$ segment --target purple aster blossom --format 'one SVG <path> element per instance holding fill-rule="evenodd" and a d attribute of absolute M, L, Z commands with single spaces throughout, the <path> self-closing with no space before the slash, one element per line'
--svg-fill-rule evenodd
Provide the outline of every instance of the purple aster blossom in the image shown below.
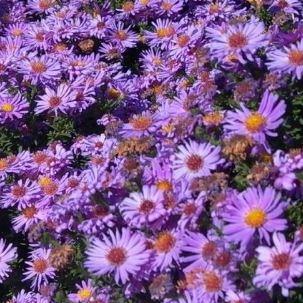
<path fill-rule="evenodd" d="M 292 74 L 294 78 L 301 79 L 303 74 L 303 39 L 295 44 L 292 44 L 286 47 L 286 46 L 282 49 L 277 49 L 272 51 L 268 53 L 268 58 L 269 62 L 267 64 L 269 70 L 275 72 L 288 74 Z"/>
<path fill-rule="evenodd" d="M 3 122 L 11 121 L 15 119 L 20 119 L 28 112 L 29 106 L 28 102 L 21 96 L 22 95 L 18 93 L 14 96 L 12 96 L 0 97 L 0 121 Z"/>
<path fill-rule="evenodd" d="M 183 233 L 178 230 L 165 230 L 158 233 L 155 238 L 153 244 L 153 249 L 155 253 L 154 259 L 151 268 L 159 269 L 162 271 L 168 269 L 174 262 L 178 264 L 180 263 L 180 259 L 181 249 L 183 245 Z"/>
<path fill-rule="evenodd" d="M 93 281 L 91 280 L 87 280 L 89 281 L 82 281 L 81 284 L 76 284 L 77 290 L 77 292 L 75 293 L 68 294 L 68 300 L 74 303 L 86 303 L 90 302 L 94 299 L 96 290 L 96 287 L 93 286 Z"/>
<path fill-rule="evenodd" d="M 282 100 L 278 101 L 278 96 L 266 91 L 263 95 L 261 102 L 257 111 L 251 111 L 242 104 L 241 105 L 241 109 L 236 110 L 235 112 L 231 111 L 227 111 L 224 128 L 228 133 L 233 134 L 245 135 L 250 137 L 263 145 L 267 145 L 266 136 L 274 137 L 278 135 L 275 131 L 281 124 L 283 121 L 282 116 L 286 110 L 286 103 Z"/>
<path fill-rule="evenodd" d="M 271 187 L 266 187 L 263 191 L 260 186 L 249 188 L 236 197 L 238 198 L 233 200 L 231 204 L 226 206 L 226 208 L 222 214 L 223 220 L 227 223 L 224 227 L 225 238 L 230 241 L 239 242 L 244 246 L 248 244 L 254 235 L 258 233 L 260 240 L 265 239 L 266 243 L 270 243 L 270 234 L 274 231 L 284 231 L 287 227 L 287 222 L 285 219 L 281 218 L 286 205 L 281 200 L 281 195 Z"/>
<path fill-rule="evenodd" d="M 58 3 L 54 0 L 29 0 L 27 7 L 27 8 L 33 12 L 40 13 L 46 13 L 48 14 L 53 12 L 57 4 Z"/>
<path fill-rule="evenodd" d="M 253 61 L 253 56 L 257 49 L 268 45 L 268 39 L 265 33 L 264 23 L 254 19 L 244 24 L 231 25 L 225 24 L 220 26 L 212 27 L 207 27 L 206 30 L 209 41 L 207 45 L 210 49 L 210 54 L 214 57 L 220 60 L 224 60 L 225 59 L 229 60 L 230 58 L 238 60 L 244 64 L 246 58 L 251 61 Z"/>
<path fill-rule="evenodd" d="M 23 38 L 27 28 L 27 25 L 25 23 L 21 23 L 17 22 L 19 23 L 12 24 L 8 26 L 6 30 L 6 34 L 14 39 L 15 38 Z"/>
<path fill-rule="evenodd" d="M 130 194 L 130 196 L 125 198 L 121 203 L 120 207 L 123 218 L 127 221 L 129 225 L 137 227 L 143 227 L 147 225 L 152 226 L 158 226 L 159 228 L 159 223 L 163 224 L 163 219 L 167 212 L 164 206 L 164 201 L 163 192 L 154 186 L 150 186 L 144 185 L 141 192 L 134 192 Z"/>
<path fill-rule="evenodd" d="M 251 296 L 241 291 L 236 291 L 228 290 L 226 293 L 226 301 L 229 303 L 250 303 L 251 301 Z"/>
<path fill-rule="evenodd" d="M 96 238 L 92 239 L 91 244 L 87 252 L 88 257 L 85 264 L 89 271 L 99 276 L 111 273 L 114 273 L 115 282 L 119 283 L 120 281 L 124 284 L 129 280 L 131 275 L 136 275 L 149 260 L 150 254 L 146 247 L 144 238 L 139 234 L 131 233 L 129 229 L 122 229 L 121 234 L 117 229 L 115 233 L 111 230 L 109 230 L 109 236 L 104 235 L 102 240 Z"/>
<path fill-rule="evenodd" d="M 93 16 L 95 17 L 90 20 L 90 34 L 95 37 L 101 39 L 107 36 L 110 25 L 110 21 L 108 17 L 104 16 L 96 15 L 98 16 Z"/>
<path fill-rule="evenodd" d="M 32 289 L 40 289 L 41 285 L 48 283 L 49 279 L 53 279 L 55 276 L 55 270 L 50 263 L 49 259 L 51 251 L 51 249 L 37 248 L 31 252 L 30 257 L 30 261 L 24 262 L 28 265 L 26 272 L 24 273 L 25 277 L 22 281 L 30 280 L 32 281 L 31 286 Z"/>
<path fill-rule="evenodd" d="M 301 255 L 303 248 L 303 244 L 292 243 L 286 241 L 285 236 L 281 233 L 274 233 L 272 238 L 274 246 L 273 247 L 259 246 L 256 250 L 258 253 L 258 258 L 259 262 L 253 282 L 259 287 L 265 287 L 270 291 L 277 283 L 282 289 L 282 293 L 285 297 L 289 295 L 289 289 L 300 285 L 294 281 L 294 279 L 302 276 L 303 272 L 303 258 Z"/>
<path fill-rule="evenodd" d="M 131 48 L 135 46 L 138 40 L 136 33 L 132 31 L 130 26 L 126 28 L 122 22 L 118 22 L 118 23 L 113 22 L 110 27 L 110 32 L 109 39 L 110 37 L 110 42 L 117 44 L 118 47 L 127 48 Z"/>
<path fill-rule="evenodd" d="M 36 84 L 40 82 L 45 83 L 52 82 L 59 79 L 61 75 L 61 67 L 60 63 L 51 57 L 47 55 L 43 55 L 39 58 L 36 53 L 32 53 L 18 63 L 18 68 L 19 72 L 23 74 L 25 80 L 29 80 L 32 84 Z"/>
<path fill-rule="evenodd" d="M 41 197 L 40 196 L 41 193 L 39 188 L 37 184 L 28 179 L 24 180 L 26 181 L 18 180 L 16 184 L 12 185 L 7 192 L 3 193 L 3 198 L 1 199 L 1 203 L 5 208 L 10 207 L 17 205 L 18 210 L 23 209 L 32 204 L 33 200 L 34 201 Z"/>
<path fill-rule="evenodd" d="M 283 11 L 284 12 L 288 14 L 299 15 L 302 9 L 302 3 L 298 0 L 274 0 L 269 8 L 271 10 L 275 12 Z"/>
<path fill-rule="evenodd" d="M 35 110 L 37 114 L 41 113 L 45 111 L 52 112 L 57 116 L 60 112 L 66 114 L 68 110 L 76 106 L 76 98 L 77 94 L 75 90 L 73 90 L 71 86 L 66 84 L 61 84 L 54 90 L 48 87 L 45 88 L 45 95 L 41 96 L 37 103 Z"/>
<path fill-rule="evenodd" d="M 0 283 L 2 283 L 8 276 L 9 272 L 11 272 L 12 271 L 10 267 L 9 263 L 13 261 L 17 258 L 17 249 L 10 244 L 6 245 L 5 240 L 1 239 L 0 239 Z"/>
<path fill-rule="evenodd" d="M 42 22 L 37 24 L 33 24 L 29 27 L 25 33 L 24 41 L 24 45 L 29 48 L 37 50 L 47 50 L 50 46 L 51 32 L 49 27 L 47 23 L 46 22 Z"/>
<path fill-rule="evenodd" d="M 159 3 L 159 7 L 157 8 L 157 12 L 161 15 L 171 16 L 178 13 L 183 7 L 183 0 L 161 0 Z"/>
<path fill-rule="evenodd" d="M 215 170 L 219 164 L 223 163 L 224 159 L 220 159 L 220 147 L 216 147 L 208 143 L 202 143 L 200 144 L 194 141 L 190 141 L 181 146 L 178 146 L 179 152 L 176 153 L 173 160 L 173 169 L 175 178 L 180 179 L 184 177 L 188 178 L 188 180 L 198 177 L 208 176 L 211 175 L 211 171 Z"/>

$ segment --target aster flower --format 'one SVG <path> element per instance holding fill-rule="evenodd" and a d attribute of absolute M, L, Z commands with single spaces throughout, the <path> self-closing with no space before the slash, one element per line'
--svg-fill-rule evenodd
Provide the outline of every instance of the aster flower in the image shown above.
<path fill-rule="evenodd" d="M 12 244 L 10 244 L 6 245 L 5 240 L 1 239 L 0 240 L 0 280 L 1 284 L 8 276 L 8 273 L 11 272 L 11 267 L 10 269 L 9 263 L 16 259 L 17 257 L 17 249 L 12 246 Z"/>
<path fill-rule="evenodd" d="M 22 94 L 17 94 L 14 96 L 0 97 L 0 119 L 4 122 L 22 118 L 24 114 L 28 112 L 29 105 L 27 101 L 20 95 Z"/>
<path fill-rule="evenodd" d="M 260 240 L 265 239 L 268 244 L 270 241 L 270 233 L 274 231 L 281 231 L 286 229 L 287 225 L 287 221 L 281 217 L 285 207 L 285 203 L 281 201 L 281 195 L 272 188 L 267 186 L 263 191 L 260 187 L 252 187 L 241 193 L 231 204 L 226 206 L 226 211 L 222 214 L 223 220 L 228 223 L 224 227 L 224 232 L 226 239 L 236 242 L 241 242 L 244 246 L 252 239 L 253 235 L 257 232 L 259 236 Z"/>
<path fill-rule="evenodd" d="M 170 16 L 179 12 L 183 7 L 183 0 L 161 0 L 159 4 L 159 12 L 161 15 L 164 14 L 168 16 Z"/>
<path fill-rule="evenodd" d="M 284 100 L 278 101 L 278 96 L 274 95 L 270 92 L 266 91 L 263 96 L 258 111 L 251 111 L 241 104 L 241 109 L 234 111 L 228 111 L 226 116 L 224 128 L 228 133 L 232 134 L 236 134 L 248 136 L 252 138 L 256 141 L 266 146 L 266 136 L 270 136 L 273 137 L 278 135 L 275 131 L 283 121 L 282 116 L 285 113 L 286 107 Z"/>
<path fill-rule="evenodd" d="M 223 163 L 223 159 L 220 159 L 220 147 L 216 147 L 208 143 L 204 143 L 200 144 L 194 141 L 190 141 L 179 147 L 179 152 L 175 154 L 175 157 L 173 163 L 174 176 L 178 179 L 185 177 L 190 180 L 197 177 L 207 176 L 211 174 L 211 171 L 216 169 L 219 164 Z"/>
<path fill-rule="evenodd" d="M 119 23 L 113 23 L 111 26 L 110 30 L 111 32 L 110 37 L 110 41 L 115 43 L 119 46 L 123 47 L 124 48 L 129 48 L 134 47 L 137 41 L 137 38 L 135 33 L 131 30 L 130 31 L 130 26 L 126 28 L 125 28 L 123 23 L 121 22 L 117 22 Z"/>
<path fill-rule="evenodd" d="M 241 62 L 245 62 L 245 57 L 249 60 L 253 60 L 252 55 L 256 52 L 258 48 L 266 46 L 268 42 L 265 32 L 264 24 L 261 22 L 256 20 L 252 20 L 246 23 L 234 25 L 229 25 L 225 24 L 219 27 L 219 26 L 213 28 L 208 26 L 206 29 L 208 39 L 209 37 L 209 42 L 207 45 L 210 49 L 211 55 L 221 60 L 225 59 L 234 58 Z"/>
<path fill-rule="evenodd" d="M 156 222 L 162 220 L 166 213 L 163 203 L 163 193 L 154 186 L 148 186 L 144 185 L 142 189 L 142 193 L 136 192 L 131 193 L 129 197 L 125 198 L 122 202 L 120 206 L 122 214 L 126 221 L 130 223 L 133 226 L 141 227 L 147 224 L 152 226 L 158 223 Z"/>
<path fill-rule="evenodd" d="M 303 257 L 299 255 L 301 254 L 303 249 L 303 245 L 295 243 L 287 242 L 284 235 L 281 233 L 274 233 L 272 238 L 274 245 L 273 247 L 260 246 L 256 250 L 258 253 L 258 258 L 259 262 L 253 282 L 258 286 L 263 286 L 270 290 L 271 290 L 274 285 L 278 284 L 282 289 L 282 294 L 287 297 L 290 289 L 299 285 L 293 280 L 303 275 Z"/>
<path fill-rule="evenodd" d="M 269 8 L 270 9 L 274 11 L 282 11 L 289 14 L 293 14 L 295 15 L 299 14 L 301 9 L 302 9 L 302 2 L 301 4 L 299 0 L 274 0 Z"/>
<path fill-rule="evenodd" d="M 150 256 L 150 252 L 146 248 L 144 240 L 140 234 L 133 234 L 127 229 L 122 229 L 121 233 L 116 230 L 115 234 L 109 229 L 109 236 L 104 236 L 102 241 L 96 238 L 92 240 L 91 245 L 88 249 L 87 254 L 88 258 L 85 264 L 89 271 L 97 275 L 102 275 L 110 273 L 114 273 L 115 280 L 118 284 L 120 281 L 124 284 L 129 280 L 131 275 L 136 275 L 148 261 Z"/>
<path fill-rule="evenodd" d="M 272 51 L 268 53 L 268 58 L 269 62 L 267 64 L 269 69 L 274 72 L 282 73 L 291 74 L 295 77 L 300 80 L 303 74 L 303 39 L 295 44 L 292 44 L 287 47 L 286 46 L 282 49 L 277 49 Z"/>
<path fill-rule="evenodd" d="M 32 251 L 30 257 L 30 261 L 25 262 L 28 266 L 26 272 L 24 273 L 25 277 L 23 281 L 29 280 L 33 280 L 31 285 L 32 289 L 38 288 L 39 289 L 40 288 L 42 284 L 44 284 L 48 283 L 49 279 L 51 279 L 55 277 L 55 271 L 53 267 L 51 265 L 49 261 L 49 257 L 52 250 L 48 249 L 39 248 L 37 249 Z"/>
<path fill-rule="evenodd" d="M 81 284 L 76 284 L 77 289 L 78 289 L 77 293 L 72 293 L 68 295 L 68 299 L 72 302 L 75 303 L 82 302 L 84 303 L 89 302 L 92 300 L 93 300 L 96 288 L 93 285 L 93 281 L 91 280 L 87 280 L 89 281 L 82 281 Z"/>
<path fill-rule="evenodd" d="M 45 111 L 54 112 L 57 117 L 59 112 L 66 113 L 70 109 L 76 106 L 76 95 L 77 97 L 76 91 L 72 90 L 71 87 L 65 84 L 60 84 L 56 90 L 51 89 L 48 87 L 45 88 L 45 95 L 41 96 L 39 100 L 37 101 L 37 105 L 35 111 L 37 114 L 41 113 Z"/>
<path fill-rule="evenodd" d="M 54 9 L 57 3 L 55 0 L 30 0 L 28 4 L 28 8 L 30 8 L 33 12 L 42 13 L 51 13 Z"/>

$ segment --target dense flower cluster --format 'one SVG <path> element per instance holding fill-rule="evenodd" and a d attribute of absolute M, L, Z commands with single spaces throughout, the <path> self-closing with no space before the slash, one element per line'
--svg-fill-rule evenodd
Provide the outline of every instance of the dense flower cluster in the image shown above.
<path fill-rule="evenodd" d="M 303 61 L 303 5 L 300 0 L 158 0 L 113 1 L 81 0 L 1 0 L 0 5 L 0 147 L 0 212 L 10 223 L 0 238 L 0 283 L 4 285 L 3 303 L 57 303 L 68 302 L 99 303 L 122 302 L 213 303 L 283 302 L 302 294 L 303 258 L 303 216 L 295 212 L 301 213 L 303 157 L 300 139 L 290 136 L 289 117 L 294 120 L 292 99 L 302 95 Z"/>

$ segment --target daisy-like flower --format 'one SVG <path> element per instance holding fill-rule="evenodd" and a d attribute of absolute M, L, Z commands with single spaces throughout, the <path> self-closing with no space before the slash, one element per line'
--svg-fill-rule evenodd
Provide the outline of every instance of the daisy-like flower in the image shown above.
<path fill-rule="evenodd" d="M 181 10 L 182 10 L 183 4 L 183 0 L 162 0 L 159 4 L 159 13 L 162 14 L 166 14 L 164 15 L 170 16 L 177 13 Z"/>
<path fill-rule="evenodd" d="M 28 102 L 20 95 L 22 94 L 17 94 L 14 96 L 9 96 L 2 98 L 0 98 L 0 118 L 3 122 L 15 119 L 19 119 L 23 117 L 23 115 L 27 113 L 28 111 Z"/>
<path fill-rule="evenodd" d="M 216 147 L 208 143 L 202 143 L 200 144 L 194 141 L 190 141 L 179 147 L 179 152 L 175 154 L 175 158 L 173 162 L 174 175 L 178 180 L 184 177 L 189 179 L 189 180 L 197 177 L 201 177 L 210 175 L 212 170 L 215 170 L 219 164 L 223 163 L 224 159 L 220 159 L 220 147 Z"/>
<path fill-rule="evenodd" d="M 46 55 L 43 55 L 39 58 L 36 53 L 32 54 L 28 55 L 28 57 L 24 59 L 18 64 L 19 72 L 23 74 L 25 80 L 29 80 L 32 84 L 36 84 L 39 82 L 45 83 L 59 79 L 61 72 L 61 66 L 59 62 L 50 57 Z"/>
<path fill-rule="evenodd" d="M 115 282 L 119 283 L 120 281 L 124 284 L 129 280 L 131 275 L 136 275 L 148 261 L 150 257 L 150 253 L 146 247 L 144 238 L 139 234 L 132 234 L 129 229 L 122 229 L 121 233 L 116 230 L 115 234 L 109 229 L 109 236 L 104 236 L 102 240 L 96 238 L 92 240 L 92 242 L 87 252 L 88 257 L 85 265 L 89 271 L 97 275 L 102 275 L 110 273 L 114 273 Z"/>
<path fill-rule="evenodd" d="M 299 14 L 301 9 L 302 9 L 302 2 L 301 2 L 298 0 L 274 0 L 269 9 L 271 9 L 274 11 L 282 11 L 289 14 L 295 14 L 293 15 Z"/>
<path fill-rule="evenodd" d="M 269 69 L 274 72 L 282 73 L 291 74 L 295 77 L 300 80 L 303 74 L 303 38 L 298 42 L 282 49 L 277 49 L 272 51 L 268 53 L 268 58 L 269 62 L 267 64 Z"/>
<path fill-rule="evenodd" d="M 71 89 L 71 87 L 65 84 L 60 84 L 56 90 L 51 89 L 48 87 L 45 88 L 45 95 L 41 96 L 39 100 L 37 101 L 37 105 L 35 111 L 37 114 L 41 113 L 45 111 L 54 112 L 56 116 L 60 113 L 66 113 L 70 109 L 76 106 L 76 100 L 77 92 Z"/>
<path fill-rule="evenodd" d="M 93 300 L 95 291 L 95 287 L 93 285 L 93 281 L 91 280 L 86 281 L 82 281 L 81 284 L 76 284 L 76 286 L 78 290 L 76 293 L 72 293 L 68 295 L 68 298 L 71 302 L 76 303 L 85 303 L 90 302 Z"/>
<path fill-rule="evenodd" d="M 47 284 L 49 280 L 55 277 L 55 270 L 51 265 L 49 261 L 50 253 L 51 253 L 51 249 L 38 248 L 31 253 L 30 257 L 30 261 L 25 262 L 28 266 L 26 272 L 24 273 L 25 277 L 23 281 L 29 280 L 33 280 L 31 286 L 34 290 L 36 288 L 40 288 L 42 284 Z"/>
<path fill-rule="evenodd" d="M 287 221 L 281 217 L 285 207 L 285 203 L 280 200 L 281 195 L 275 191 L 272 187 L 267 187 L 263 191 L 261 187 L 254 188 L 249 188 L 243 192 L 230 204 L 226 206 L 226 211 L 222 214 L 223 220 L 228 223 L 224 228 L 224 234 L 229 241 L 240 242 L 245 246 L 250 241 L 256 232 L 259 234 L 260 240 L 265 239 L 268 244 L 270 241 L 270 233 L 274 231 L 281 231 L 287 229 Z"/>
<path fill-rule="evenodd" d="M 274 245 L 273 247 L 260 246 L 256 250 L 258 253 L 258 258 L 259 262 L 254 279 L 253 280 L 255 285 L 265 287 L 269 290 L 271 290 L 273 286 L 277 284 L 281 286 L 283 295 L 288 297 L 289 289 L 298 286 L 298 283 L 295 283 L 294 279 L 303 275 L 303 257 L 299 255 L 303 252 L 303 244 L 292 243 L 286 241 L 285 236 L 281 233 L 274 233 L 272 238 Z"/>
<path fill-rule="evenodd" d="M 31 11 L 39 13 L 48 13 L 52 12 L 57 4 L 58 3 L 54 0 L 30 0 L 28 4 L 28 8 L 32 10 Z"/>
<path fill-rule="evenodd" d="M 110 41 L 115 43 L 119 46 L 121 46 L 125 48 L 129 48 L 134 47 L 137 42 L 138 39 L 135 33 L 131 29 L 130 31 L 130 26 L 126 28 L 125 28 L 123 23 L 121 22 L 117 22 L 119 23 L 113 23 L 110 29 L 111 34 L 110 35 Z"/>
<path fill-rule="evenodd" d="M 286 103 L 282 100 L 278 102 L 278 96 L 266 91 L 263 96 L 261 103 L 257 111 L 251 111 L 241 104 L 241 109 L 234 111 L 228 111 L 226 116 L 224 128 L 228 133 L 235 134 L 244 135 L 252 138 L 256 141 L 266 146 L 266 135 L 273 137 L 278 135 L 275 131 L 280 125 L 283 121 L 282 117 L 286 110 Z"/>
<path fill-rule="evenodd" d="M 17 249 L 13 247 L 12 248 L 12 244 L 8 244 L 7 247 L 5 241 L 2 239 L 0 239 L 0 282 L 2 282 L 8 277 L 8 273 L 11 272 L 11 267 L 10 269 L 9 263 L 16 259 L 17 255 Z"/>
<path fill-rule="evenodd" d="M 247 303 L 251 302 L 251 297 L 247 294 L 243 293 L 245 292 L 239 292 L 241 291 L 236 292 L 232 290 L 228 290 L 226 293 L 226 301 L 230 303 Z"/>
<path fill-rule="evenodd" d="M 266 36 L 265 31 L 264 24 L 254 19 L 244 24 L 231 25 L 223 24 L 222 26 L 218 26 L 214 28 L 210 27 L 206 28 L 207 35 L 209 39 L 209 43 L 207 45 L 210 49 L 211 55 L 220 60 L 238 59 L 241 62 L 245 62 L 244 56 L 249 60 L 253 60 L 252 56 L 260 47 L 264 47 L 268 44 L 268 40 Z"/>
<path fill-rule="evenodd" d="M 155 225 L 161 218 L 161 222 L 166 213 L 163 203 L 163 192 L 154 186 L 150 186 L 144 185 L 141 192 L 134 192 L 130 194 L 130 196 L 124 199 L 121 204 L 120 207 L 122 214 L 126 221 L 132 225 L 137 227 L 141 227 L 147 225 Z"/>
<path fill-rule="evenodd" d="M 155 252 L 155 259 L 152 265 L 161 270 L 161 271 L 166 269 L 168 267 L 174 262 L 179 263 L 181 249 L 183 242 L 183 236 L 181 231 L 173 230 L 168 230 L 164 231 L 161 231 L 156 237 L 153 244 L 153 248 Z"/>

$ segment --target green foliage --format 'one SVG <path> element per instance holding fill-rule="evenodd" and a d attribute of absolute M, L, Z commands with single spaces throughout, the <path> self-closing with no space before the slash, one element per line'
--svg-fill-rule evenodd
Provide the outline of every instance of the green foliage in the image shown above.
<path fill-rule="evenodd" d="M 74 122 L 71 118 L 65 117 L 56 117 L 50 125 L 51 129 L 48 133 L 47 136 L 48 141 L 51 142 L 59 140 L 65 143 L 71 141 L 71 139 L 75 137 L 76 132 L 75 129 Z"/>
<path fill-rule="evenodd" d="M 291 222 L 295 230 L 301 226 L 302 224 L 303 226 L 303 201 L 300 201 L 300 200 L 295 203 L 289 206 L 286 213 L 287 214 L 288 222 Z"/>
<path fill-rule="evenodd" d="M 232 186 L 236 188 L 241 191 L 246 189 L 248 186 L 247 176 L 249 173 L 250 169 L 247 163 L 248 162 L 239 162 L 241 163 L 237 163 L 233 169 L 232 174 L 233 172 L 232 182 Z"/>
<path fill-rule="evenodd" d="M 20 138 L 20 134 L 12 129 L 7 129 L 9 128 L 2 126 L 4 127 L 0 127 L 0 155 L 7 155 L 13 153 L 18 152 L 18 149 L 20 142 L 19 143 Z"/>
<path fill-rule="evenodd" d="M 266 26 L 269 27 L 271 25 L 272 25 L 273 18 L 272 14 L 266 9 L 267 8 L 261 7 L 258 12 L 258 15 L 261 21 L 263 21 Z"/>

